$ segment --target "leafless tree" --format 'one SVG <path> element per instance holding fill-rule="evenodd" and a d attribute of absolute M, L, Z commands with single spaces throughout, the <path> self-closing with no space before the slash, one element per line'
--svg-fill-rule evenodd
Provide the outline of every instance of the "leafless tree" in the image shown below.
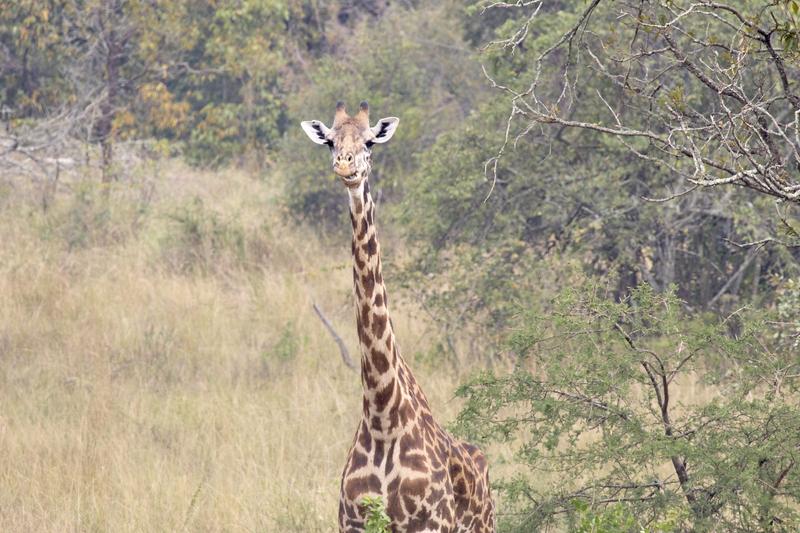
<path fill-rule="evenodd" d="M 488 3 L 484 9 L 513 10 L 519 23 L 508 36 L 489 43 L 488 48 L 533 58 L 528 79 L 503 79 L 483 69 L 491 83 L 509 97 L 510 109 L 505 138 L 499 153 L 487 163 L 487 174 L 497 180 L 497 166 L 504 153 L 521 137 L 536 134 L 546 135 L 571 129 L 588 130 L 614 138 L 637 156 L 669 171 L 686 182 L 683 188 L 674 187 L 661 201 L 672 199 L 701 188 L 735 184 L 795 205 L 800 203 L 800 72 L 797 51 L 797 19 L 786 7 L 788 0 L 765 2 L 730 2 L 710 0 L 592 0 L 577 13 L 569 30 L 537 49 L 531 50 L 533 38 L 540 42 L 561 3 L 545 0 Z"/>
<path fill-rule="evenodd" d="M 88 3 L 65 4 L 58 12 L 58 23 L 53 25 L 53 31 L 58 33 L 59 78 L 63 80 L 65 93 L 56 108 L 44 107 L 34 119 L 10 120 L 15 110 L 7 109 L 3 130 L 0 134 L 0 169 L 12 169 L 42 183 L 42 203 L 46 209 L 48 193 L 58 181 L 61 170 L 79 157 L 80 152 L 89 154 L 88 146 L 100 147 L 100 169 L 103 183 L 115 178 L 114 151 L 118 131 L 115 122 L 121 111 L 129 108 L 141 83 L 164 63 L 159 52 L 144 60 L 137 52 L 136 39 L 141 32 L 143 21 L 130 14 L 132 4 L 126 0 L 96 0 Z M 0 48 L 0 70 L 12 72 L 17 63 L 10 51 Z"/>

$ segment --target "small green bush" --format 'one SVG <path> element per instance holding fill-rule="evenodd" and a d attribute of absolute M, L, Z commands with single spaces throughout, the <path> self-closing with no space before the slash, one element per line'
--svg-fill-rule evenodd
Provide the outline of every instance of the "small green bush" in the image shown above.
<path fill-rule="evenodd" d="M 386 513 L 382 499 L 379 495 L 375 497 L 364 497 L 361 504 L 365 507 L 367 520 L 366 521 L 366 533 L 390 533 L 389 528 L 391 521 Z"/>

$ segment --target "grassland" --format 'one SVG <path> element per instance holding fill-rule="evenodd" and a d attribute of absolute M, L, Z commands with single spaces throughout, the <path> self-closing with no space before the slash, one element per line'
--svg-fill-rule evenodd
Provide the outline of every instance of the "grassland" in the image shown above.
<path fill-rule="evenodd" d="M 198 172 L 174 163 L 146 165 L 107 190 L 99 190 L 96 178 L 73 177 L 43 210 L 38 187 L 27 187 L 12 179 L 0 185 L 0 532 L 131 531 L 216 531 L 319 532 L 333 530 L 341 468 L 360 412 L 359 376 L 343 365 L 333 342 L 311 309 L 312 300 L 319 303 L 355 353 L 348 241 L 322 238 L 294 222 L 281 209 L 275 184 L 240 171 Z M 426 321 L 392 284 L 392 273 L 386 269 L 398 339 L 442 421 L 450 421 L 459 407 L 451 398 L 456 385 L 471 369 L 446 371 L 414 356 L 427 351 Z M 383 231 L 385 249 L 390 255 L 394 245 Z"/>

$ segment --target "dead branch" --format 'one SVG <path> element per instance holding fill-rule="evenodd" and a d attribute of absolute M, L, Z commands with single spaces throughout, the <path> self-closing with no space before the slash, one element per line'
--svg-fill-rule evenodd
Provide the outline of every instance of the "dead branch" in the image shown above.
<path fill-rule="evenodd" d="M 527 89 L 519 89 L 519 80 L 502 81 L 483 69 L 491 85 L 507 96 L 510 105 L 505 134 L 497 154 L 486 163 L 486 170 L 494 173 L 491 190 L 497 181 L 498 164 L 510 143 L 530 134 L 558 134 L 565 129 L 582 130 L 617 139 L 622 147 L 636 156 L 664 168 L 690 185 L 686 192 L 668 195 L 659 201 L 673 200 L 697 189 L 733 185 L 749 189 L 795 204 L 800 204 L 800 98 L 797 87 L 800 71 L 795 62 L 786 60 L 786 51 L 775 46 L 782 27 L 768 9 L 752 12 L 712 0 L 662 0 L 645 4 L 637 0 L 613 2 L 591 1 L 585 10 L 575 14 L 575 21 L 567 32 L 553 37 L 552 44 L 532 59 Z M 511 29 L 509 38 L 492 41 L 488 46 L 513 53 L 533 34 L 540 40 L 550 13 L 540 9 L 540 2 L 495 2 L 484 9 L 513 7 L 520 10 L 519 25 Z M 610 35 L 603 28 L 610 23 L 620 29 Z M 599 119 L 596 110 L 608 110 L 608 120 Z"/>
<path fill-rule="evenodd" d="M 315 312 L 338 346 L 342 359 L 346 366 L 353 370 L 357 370 L 357 366 L 352 359 L 344 342 L 335 330 L 329 320 L 325 316 L 315 302 L 311 304 Z"/>

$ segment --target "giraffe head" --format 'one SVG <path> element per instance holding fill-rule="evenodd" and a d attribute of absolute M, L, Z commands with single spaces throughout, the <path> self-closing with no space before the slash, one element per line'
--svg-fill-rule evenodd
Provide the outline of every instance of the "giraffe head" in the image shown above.
<path fill-rule="evenodd" d="M 368 177 L 371 167 L 371 149 L 373 145 L 387 142 L 393 135 L 399 122 L 398 117 L 381 118 L 374 126 L 370 127 L 369 120 L 369 107 L 367 102 L 361 102 L 359 112 L 353 117 L 348 115 L 343 102 L 338 102 L 332 127 L 328 128 L 325 124 L 317 120 L 301 122 L 301 127 L 314 143 L 328 146 L 331 152 L 333 169 L 347 187 L 357 187 Z"/>

